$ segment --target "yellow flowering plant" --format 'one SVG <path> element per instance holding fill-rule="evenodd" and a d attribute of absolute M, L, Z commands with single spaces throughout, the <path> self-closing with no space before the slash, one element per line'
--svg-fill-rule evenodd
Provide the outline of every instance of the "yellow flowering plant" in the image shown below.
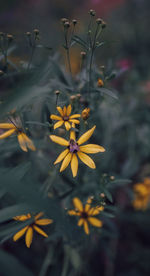
<path fill-rule="evenodd" d="M 150 203 L 150 178 L 146 177 L 148 178 L 145 178 L 143 182 L 140 182 L 135 184 L 133 189 L 134 193 L 134 198 L 132 202 L 133 206 L 136 210 L 143 210 L 143 211 L 147 209 Z"/>

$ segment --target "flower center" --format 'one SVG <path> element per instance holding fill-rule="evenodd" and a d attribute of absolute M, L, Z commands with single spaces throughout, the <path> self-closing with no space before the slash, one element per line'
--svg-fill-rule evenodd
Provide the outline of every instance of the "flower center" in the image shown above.
<path fill-rule="evenodd" d="M 88 218 L 88 214 L 84 211 L 81 213 L 81 216 L 83 219 L 87 219 Z"/>
<path fill-rule="evenodd" d="M 77 143 L 72 139 L 70 141 L 69 149 L 71 153 L 77 153 L 75 152 L 79 151 L 79 147 Z"/>
<path fill-rule="evenodd" d="M 64 116 L 63 119 L 64 121 L 68 121 L 69 120 L 69 116 Z"/>

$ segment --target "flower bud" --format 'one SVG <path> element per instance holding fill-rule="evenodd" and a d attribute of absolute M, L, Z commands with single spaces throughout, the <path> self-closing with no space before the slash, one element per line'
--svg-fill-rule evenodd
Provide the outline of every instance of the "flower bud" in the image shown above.
<path fill-rule="evenodd" d="M 86 52 L 85 51 L 81 51 L 81 53 L 80 53 L 82 58 L 84 59 L 86 56 Z"/>
<path fill-rule="evenodd" d="M 96 22 L 99 26 L 102 22 L 102 19 L 101 18 L 97 18 L 96 21 Z"/>
<path fill-rule="evenodd" d="M 113 180 L 116 178 L 114 176 L 110 176 L 110 179 Z"/>
<path fill-rule="evenodd" d="M 90 108 L 86 108 L 82 111 L 81 116 L 83 120 L 87 120 L 90 114 Z"/>
<path fill-rule="evenodd" d="M 77 24 L 77 20 L 73 19 L 72 22 L 75 26 Z"/>
<path fill-rule="evenodd" d="M 54 93 L 57 95 L 61 94 L 60 93 L 59 89 L 58 91 L 57 89 Z"/>
<path fill-rule="evenodd" d="M 13 35 L 9 34 L 6 35 L 8 36 L 6 36 L 9 42 L 11 42 L 13 39 Z"/>
<path fill-rule="evenodd" d="M 28 36 L 28 37 L 31 36 L 31 32 L 27 32 L 24 34 Z"/>
<path fill-rule="evenodd" d="M 68 29 L 70 26 L 69 20 L 68 22 L 67 20 L 64 24 L 64 27 Z"/>
<path fill-rule="evenodd" d="M 96 12 L 95 11 L 91 9 L 89 13 L 90 13 L 90 15 L 94 17 L 96 14 Z"/>
<path fill-rule="evenodd" d="M 77 94 L 76 97 L 80 99 L 81 98 L 81 94 Z"/>
<path fill-rule="evenodd" d="M 76 95 L 72 95 L 71 97 L 70 95 L 70 101 L 72 102 L 76 100 Z"/>
<path fill-rule="evenodd" d="M 101 192 L 100 197 L 104 198 L 106 196 L 104 195 L 106 194 L 102 193 Z"/>
<path fill-rule="evenodd" d="M 0 71 L 0 75 L 1 77 L 4 73 L 1 69 Z"/>
<path fill-rule="evenodd" d="M 63 24 L 67 21 L 69 20 L 65 18 L 62 18 L 61 21 Z"/>
<path fill-rule="evenodd" d="M 102 28 L 103 30 L 106 26 L 106 24 L 103 20 L 102 22 Z"/>
<path fill-rule="evenodd" d="M 33 31 L 36 36 L 39 35 L 39 30 L 38 29 L 34 29 Z"/>
<path fill-rule="evenodd" d="M 103 87 L 104 85 L 104 84 L 103 80 L 99 78 L 97 82 L 97 86 L 99 87 Z"/>

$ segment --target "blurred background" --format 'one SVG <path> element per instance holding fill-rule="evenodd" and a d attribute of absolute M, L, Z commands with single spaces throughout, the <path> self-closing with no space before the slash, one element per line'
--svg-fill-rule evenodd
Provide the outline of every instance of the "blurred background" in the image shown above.
<path fill-rule="evenodd" d="M 99 122 L 101 134 L 101 139 L 106 148 L 111 150 L 106 153 L 105 160 L 100 169 L 104 173 L 132 180 L 132 185 L 118 187 L 112 191 L 113 198 L 116 205 L 120 211 L 116 215 L 112 229 L 112 238 L 110 227 L 109 232 L 109 238 L 105 237 L 97 243 L 96 237 L 92 242 L 91 247 L 84 251 L 84 255 L 87 259 L 90 274 L 86 272 L 71 275 L 118 276 L 150 276 L 150 213 L 149 208 L 150 194 L 147 205 L 144 210 L 134 210 L 131 202 L 134 195 L 133 188 L 136 183 L 143 183 L 145 177 L 150 177 L 150 64 L 150 34 L 149 30 L 150 22 L 150 0 L 144 0 L 71 0 L 12 0 L 2 0 L 0 3 L 0 31 L 13 34 L 17 43 L 17 48 L 13 53 L 11 57 L 12 61 L 17 64 L 20 62 L 20 58 L 26 60 L 28 52 L 24 33 L 32 30 L 36 28 L 40 29 L 40 38 L 43 44 L 58 50 L 62 55 L 62 49 L 60 46 L 63 40 L 60 21 L 63 16 L 69 19 L 78 19 L 77 30 L 81 35 L 87 29 L 89 17 L 88 11 L 93 8 L 96 12 L 96 17 L 100 17 L 107 23 L 107 27 L 103 35 L 103 40 L 107 42 L 105 47 L 97 51 L 96 56 L 97 67 L 105 65 L 108 71 L 112 69 L 116 77 L 110 83 L 110 87 L 114 88 L 117 92 L 119 100 L 115 101 L 108 97 L 106 101 L 102 103 L 99 113 L 101 118 Z M 32 252 L 28 253 L 30 257 L 26 258 L 27 250 L 21 258 L 21 262 L 26 264 L 35 274 L 33 275 L 38 275 L 36 262 L 41 262 L 41 256 L 37 248 L 38 254 L 33 257 Z M 80 52 L 78 48 L 73 48 L 71 62 L 74 74 L 79 72 L 80 64 L 79 62 Z M 11 252 L 19 258 L 19 246 L 16 250 L 13 245 L 10 243 L 4 245 L 5 250 Z M 65 276 L 55 271 L 56 275 Z M 30 258 L 34 258 L 31 265 Z M 41 253 L 44 255 L 44 248 Z"/>

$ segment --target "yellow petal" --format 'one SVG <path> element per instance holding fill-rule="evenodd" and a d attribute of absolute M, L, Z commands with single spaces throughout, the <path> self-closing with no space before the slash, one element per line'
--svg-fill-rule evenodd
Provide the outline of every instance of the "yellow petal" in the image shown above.
<path fill-rule="evenodd" d="M 99 219 L 91 217 L 88 217 L 88 222 L 92 225 L 96 227 L 102 227 L 103 224 L 102 221 L 99 220 Z"/>
<path fill-rule="evenodd" d="M 83 205 L 80 199 L 76 197 L 74 199 L 73 197 L 73 202 L 75 209 L 76 209 L 81 212 L 82 212 L 84 208 L 83 209 Z"/>
<path fill-rule="evenodd" d="M 56 164 L 62 161 L 68 153 L 69 151 L 69 149 L 67 149 L 63 151 L 58 157 L 54 163 L 55 164 Z"/>
<path fill-rule="evenodd" d="M 0 129 L 11 129 L 15 128 L 16 130 L 16 128 L 13 124 L 9 123 L 0 123 Z"/>
<path fill-rule="evenodd" d="M 88 224 L 86 220 L 84 220 L 84 225 L 83 223 L 84 227 L 84 230 L 87 235 L 89 234 L 89 229 Z"/>
<path fill-rule="evenodd" d="M 71 162 L 71 168 L 73 176 L 74 177 L 76 177 L 78 169 L 78 159 L 76 155 L 77 154 L 73 154 Z"/>
<path fill-rule="evenodd" d="M 66 113 L 68 117 L 71 113 L 72 108 L 71 105 L 68 105 L 67 109 L 67 113 Z"/>
<path fill-rule="evenodd" d="M 13 241 L 16 241 L 24 235 L 28 227 L 27 225 L 26 227 L 25 227 L 16 233 L 13 237 Z"/>
<path fill-rule="evenodd" d="M 6 138 L 11 135 L 17 130 L 15 129 L 11 129 L 7 131 L 6 131 L 2 134 L 0 135 L 0 139 L 2 139 Z"/>
<path fill-rule="evenodd" d="M 36 222 L 35 223 L 39 225 L 47 225 L 53 223 L 53 220 L 51 219 L 39 219 L 41 220 L 36 220 Z"/>
<path fill-rule="evenodd" d="M 55 115 L 52 114 L 50 117 L 51 119 L 56 120 L 62 120 L 62 117 Z"/>
<path fill-rule="evenodd" d="M 30 248 L 31 242 L 32 244 L 33 236 L 33 228 L 30 226 L 29 225 L 27 232 L 26 231 L 25 242 L 27 247 Z"/>
<path fill-rule="evenodd" d="M 72 140 L 76 141 L 76 136 L 75 131 L 71 130 L 70 133 L 70 140 Z"/>
<path fill-rule="evenodd" d="M 66 116 L 67 114 L 66 115 L 67 111 L 66 105 L 65 107 L 64 105 L 63 112 L 63 116 Z"/>
<path fill-rule="evenodd" d="M 91 197 L 90 199 L 89 197 L 85 206 L 85 212 L 88 212 L 91 206 L 92 201 Z"/>
<path fill-rule="evenodd" d="M 63 115 L 63 111 L 61 107 L 57 106 L 57 109 L 61 116 L 63 117 L 64 113 Z"/>
<path fill-rule="evenodd" d="M 63 125 L 64 122 L 61 120 L 62 121 L 58 121 L 58 122 L 54 124 L 54 129 L 55 129 Z"/>
<path fill-rule="evenodd" d="M 70 210 L 69 209 L 68 214 L 72 216 L 72 215 L 77 216 L 81 215 L 79 214 L 81 213 L 74 211 L 76 210 Z"/>
<path fill-rule="evenodd" d="M 75 123 L 76 124 L 80 124 L 80 121 L 75 119 L 69 119 L 69 122 Z"/>
<path fill-rule="evenodd" d="M 35 214 L 34 220 L 38 220 L 40 217 L 44 215 L 44 213 L 43 212 L 39 212 L 36 216 Z"/>
<path fill-rule="evenodd" d="M 26 146 L 30 149 L 34 151 L 36 150 L 36 149 L 31 139 L 24 133 L 22 133 L 24 139 L 26 143 Z"/>
<path fill-rule="evenodd" d="M 31 218 L 31 215 L 29 214 L 25 215 L 22 215 L 14 217 L 13 219 L 21 221 L 24 221 Z"/>
<path fill-rule="evenodd" d="M 98 207 L 93 207 L 89 210 L 88 214 L 89 216 L 93 216 L 97 215 L 102 211 L 104 210 L 104 207 L 102 206 Z"/>
<path fill-rule="evenodd" d="M 45 237 L 49 237 L 48 236 L 42 229 L 35 225 L 33 225 L 34 230 L 37 231 L 37 232 Z"/>
<path fill-rule="evenodd" d="M 79 219 L 78 224 L 78 226 L 82 226 L 83 222 L 84 224 L 84 219 L 80 218 L 82 219 Z"/>
<path fill-rule="evenodd" d="M 94 127 L 89 130 L 86 132 L 79 138 L 78 143 L 80 145 L 87 141 L 92 135 L 96 127 L 95 125 Z"/>
<path fill-rule="evenodd" d="M 28 151 L 24 137 L 22 133 L 19 133 L 17 137 L 18 139 L 19 144 L 22 150 L 26 152 Z"/>
<path fill-rule="evenodd" d="M 55 135 L 51 135 L 49 136 L 52 141 L 63 146 L 69 146 L 69 142 L 65 139 Z"/>
<path fill-rule="evenodd" d="M 64 122 L 66 130 L 68 131 L 71 127 L 70 123 L 67 121 Z"/>
<path fill-rule="evenodd" d="M 93 144 L 87 144 L 89 145 L 80 146 L 80 151 L 85 152 L 83 153 L 88 153 L 92 154 L 93 153 L 103 152 L 106 150 L 101 146 Z"/>
<path fill-rule="evenodd" d="M 64 159 L 61 166 L 60 171 L 61 172 L 65 170 L 68 166 L 70 162 L 72 157 L 72 153 L 69 152 Z"/>
<path fill-rule="evenodd" d="M 82 160 L 81 161 L 91 168 L 94 169 L 96 168 L 94 161 L 87 155 L 86 154 L 81 152 L 77 152 L 78 157 Z"/>
<path fill-rule="evenodd" d="M 71 115 L 70 118 L 71 119 L 78 118 L 82 116 L 79 114 L 73 114 L 75 115 Z"/>

